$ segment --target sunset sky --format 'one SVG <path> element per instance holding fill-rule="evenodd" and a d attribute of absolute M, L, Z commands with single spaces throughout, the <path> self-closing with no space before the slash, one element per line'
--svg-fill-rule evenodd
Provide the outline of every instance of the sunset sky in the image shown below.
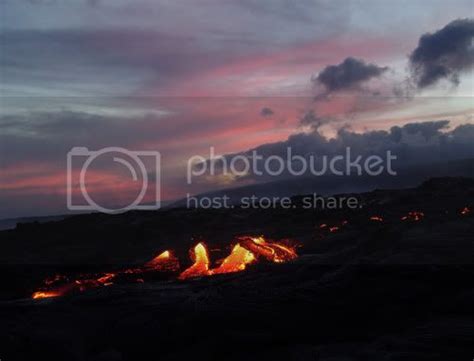
<path fill-rule="evenodd" d="M 95 150 L 108 146 L 118 146 L 133 150 L 158 150 L 162 156 L 162 200 L 175 200 L 185 195 L 238 184 L 221 184 L 217 181 L 190 187 L 185 184 L 186 159 L 195 154 L 207 155 L 211 145 L 221 154 L 238 153 L 266 144 L 285 141 L 291 136 L 314 131 L 328 139 L 338 137 L 338 131 L 364 133 L 412 123 L 450 120 L 434 131 L 451 132 L 465 123 L 473 139 L 473 31 L 473 0 L 431 0 L 261 1 L 60 0 L 0 0 L 1 23 L 0 52 L 1 99 L 0 132 L 0 218 L 65 213 L 66 155 L 73 146 L 80 146 Z M 93 179 L 114 182 L 107 169 L 97 169 Z M 439 62 L 433 48 L 443 52 Z M 459 131 L 452 136 L 464 137 L 467 131 Z M 350 67 L 352 76 L 343 75 Z M 423 43 L 419 37 L 429 34 Z"/>

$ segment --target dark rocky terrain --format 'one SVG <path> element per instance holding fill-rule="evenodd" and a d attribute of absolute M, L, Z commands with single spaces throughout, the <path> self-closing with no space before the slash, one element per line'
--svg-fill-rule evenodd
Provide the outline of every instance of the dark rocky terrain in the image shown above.
<path fill-rule="evenodd" d="M 15 230 L 0 232 L 1 289 L 0 294 L 0 359 L 5 361 L 44 358 L 50 360 L 362 360 L 471 360 L 474 356 L 474 264 L 474 212 L 462 215 L 460 209 L 474 204 L 474 178 L 440 178 L 430 180 L 413 189 L 375 191 L 358 195 L 363 207 L 359 209 L 318 210 L 301 208 L 264 210 L 234 209 L 209 210 L 180 208 L 153 212 L 134 212 L 113 216 L 99 214 L 75 216 L 57 222 L 19 224 Z M 215 260 L 227 254 L 233 237 L 244 234 L 263 234 L 271 238 L 290 238 L 299 241 L 299 259 L 285 264 L 258 264 L 243 272 L 184 281 L 166 278 L 140 284 L 121 284 L 51 299 L 33 300 L 29 297 L 46 276 L 60 272 L 110 270 L 145 262 L 163 249 L 174 249 L 184 268 L 189 264 L 188 250 L 199 239 L 205 239 Z M 410 211 L 421 211 L 426 216 L 418 221 L 400 219 Z M 340 227 L 335 233 L 319 226 L 324 223 Z M 374 215 L 382 217 L 384 222 L 369 220 Z"/>

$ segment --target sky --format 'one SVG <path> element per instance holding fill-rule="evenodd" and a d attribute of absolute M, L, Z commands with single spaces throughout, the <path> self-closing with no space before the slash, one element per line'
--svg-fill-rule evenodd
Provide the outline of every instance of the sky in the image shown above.
<path fill-rule="evenodd" d="M 159 151 L 161 155 L 161 197 L 164 201 L 219 188 L 240 185 L 239 180 L 213 180 L 188 186 L 185 178 L 187 161 L 193 155 L 207 155 L 211 146 L 220 154 L 236 154 L 267 145 L 286 145 L 301 140 L 326 145 L 335 139 L 343 145 L 359 136 L 363 146 L 378 133 L 381 144 L 387 144 L 399 130 L 418 145 L 440 142 L 441 136 L 448 135 L 461 156 L 468 156 L 474 139 L 473 120 L 473 0 L 415 0 L 407 1 L 369 0 L 233 1 L 223 0 L 175 1 L 147 0 L 0 0 L 0 205 L 0 218 L 66 213 L 66 160 L 71 147 L 87 147 L 90 151 L 113 146 L 139 151 Z M 106 199 L 108 190 L 114 188 L 113 202 L 126 202 L 128 189 L 104 164 L 99 164 L 88 174 L 93 194 Z M 73 167 L 73 177 L 78 176 L 81 167 Z M 403 126 L 413 123 L 426 123 L 421 126 Z"/>

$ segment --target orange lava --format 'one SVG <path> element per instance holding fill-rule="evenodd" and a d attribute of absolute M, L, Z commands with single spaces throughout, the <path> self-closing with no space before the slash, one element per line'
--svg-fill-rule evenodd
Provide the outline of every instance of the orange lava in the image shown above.
<path fill-rule="evenodd" d="M 49 298 L 58 297 L 63 295 L 64 294 L 58 291 L 39 291 L 34 293 L 33 292 L 32 298 L 35 299 L 40 299 Z"/>
<path fill-rule="evenodd" d="M 229 256 L 226 257 L 218 267 L 211 269 L 208 251 L 204 243 L 198 243 L 194 248 L 191 253 L 194 264 L 185 270 L 177 277 L 181 280 L 191 278 L 243 271 L 260 257 L 272 262 L 279 263 L 291 260 L 297 257 L 294 247 L 280 243 L 267 241 L 262 237 L 241 237 L 238 244 L 234 246 Z M 169 251 L 164 251 L 141 267 L 126 269 L 112 273 L 112 272 L 96 275 L 81 275 L 73 281 L 64 276 L 56 275 L 44 281 L 44 286 L 31 296 L 35 299 L 56 297 L 73 292 L 82 292 L 88 289 L 110 286 L 125 279 L 129 281 L 134 281 L 140 283 L 144 282 L 143 274 L 158 271 L 175 272 L 179 270 L 179 260 Z"/>
<path fill-rule="evenodd" d="M 232 250 L 230 255 L 224 259 L 220 266 L 210 271 L 211 274 L 218 274 L 238 272 L 245 270 L 247 265 L 252 263 L 256 261 L 256 258 L 252 252 L 241 246 L 238 243 Z"/>
<path fill-rule="evenodd" d="M 69 292 L 75 288 L 75 284 L 66 284 L 64 285 L 49 289 L 42 289 L 38 291 L 33 293 L 32 298 L 35 299 L 53 298 L 62 296 Z"/>
<path fill-rule="evenodd" d="M 278 263 L 282 263 L 297 258 L 296 251 L 291 247 L 280 243 L 272 242 L 268 242 L 262 237 L 240 237 L 239 242 L 242 246 L 250 251 L 258 257 L 262 257 L 272 262 Z"/>
<path fill-rule="evenodd" d="M 58 274 L 53 277 L 45 279 L 44 284 L 47 285 L 51 285 L 61 281 L 67 280 L 68 279 L 64 276 Z"/>
<path fill-rule="evenodd" d="M 243 271 L 250 265 L 261 259 L 276 263 L 283 263 L 297 258 L 295 247 L 285 242 L 276 242 L 267 240 L 263 237 L 242 236 L 237 238 L 238 243 L 233 247 L 231 252 L 216 268 L 210 269 L 210 261 L 208 251 L 204 243 L 198 243 L 191 252 L 191 257 L 194 263 L 188 268 L 179 274 L 178 279 L 182 280 L 190 278 Z M 158 255 L 141 267 L 126 269 L 111 273 L 80 275 L 74 281 L 63 275 L 55 275 L 44 280 L 42 287 L 32 294 L 32 299 L 39 299 L 59 297 L 72 292 L 83 291 L 87 289 L 107 286 L 126 280 L 141 283 L 145 282 L 145 275 L 155 272 L 177 272 L 180 268 L 179 261 L 172 252 L 167 250 Z M 426 215 L 421 211 L 411 211 L 400 219 L 403 221 L 421 221 Z M 339 226 L 331 226 L 326 223 L 319 224 L 319 228 L 326 229 L 330 232 L 336 232 L 349 221 L 343 219 Z M 473 211 L 467 206 L 460 210 L 460 215 L 468 215 Z M 371 221 L 382 222 L 385 220 L 380 216 L 370 216 Z M 213 249 L 213 251 L 220 251 L 220 249 Z"/>
<path fill-rule="evenodd" d="M 80 275 L 77 279 L 70 281 L 65 276 L 57 275 L 51 278 L 47 278 L 44 282 L 44 287 L 32 295 L 33 299 L 56 297 L 75 291 L 83 292 L 88 289 L 111 286 L 117 277 L 126 275 L 134 277 L 136 282 L 144 282 L 140 275 L 147 272 L 163 271 L 174 272 L 179 269 L 179 263 L 177 258 L 173 256 L 170 251 L 165 251 L 147 263 L 142 267 L 122 270 L 115 273 L 106 273 L 98 275 Z"/>
<path fill-rule="evenodd" d="M 145 264 L 145 268 L 150 269 L 157 271 L 177 271 L 179 268 L 179 260 L 168 250 L 163 252 Z"/>
<path fill-rule="evenodd" d="M 373 221 L 379 222 L 383 222 L 383 218 L 379 216 L 374 216 L 370 217 L 370 220 Z"/>
<path fill-rule="evenodd" d="M 402 217 L 401 220 L 406 221 L 419 221 L 423 219 L 425 215 L 424 214 L 423 212 L 413 211 L 412 211 L 407 214 L 407 215 Z"/>
<path fill-rule="evenodd" d="M 178 278 L 182 280 L 190 278 L 206 276 L 210 275 L 209 266 L 210 263 L 208 253 L 206 246 L 202 243 L 198 243 L 194 248 L 193 252 L 192 252 L 191 256 L 194 262 L 194 264 L 180 274 Z"/>
<path fill-rule="evenodd" d="M 112 281 L 114 277 L 115 279 L 116 274 L 112 273 L 106 273 L 104 276 L 97 278 L 97 282 L 100 284 L 102 284 L 107 286 L 113 284 Z"/>
<path fill-rule="evenodd" d="M 267 240 L 263 237 L 242 236 L 237 238 L 237 242 L 228 256 L 222 261 L 218 267 L 211 269 L 208 251 L 204 243 L 198 243 L 191 252 L 191 257 L 194 263 L 188 268 L 179 274 L 178 279 L 183 280 L 190 278 L 207 276 L 244 271 L 249 265 L 261 259 L 276 263 L 283 263 L 297 258 L 296 248 L 286 242 L 276 242 Z M 130 281 L 141 283 L 145 282 L 145 275 L 154 272 L 177 272 L 180 268 L 178 259 L 169 251 L 164 251 L 140 267 L 122 270 L 114 273 L 108 273 L 87 275 L 80 275 L 76 280 L 71 280 L 67 277 L 62 275 L 56 275 L 45 280 L 42 287 L 31 295 L 32 299 L 38 299 L 58 297 L 70 292 L 81 291 L 91 288 L 109 286 L 117 282 Z M 421 221 L 426 215 L 421 211 L 411 211 L 400 219 L 403 221 Z M 335 232 L 349 222 L 343 219 L 339 226 L 331 226 L 326 223 L 319 224 L 319 228 Z M 461 215 L 471 214 L 471 209 L 466 206 L 460 211 Z M 382 222 L 385 220 L 380 216 L 370 216 L 371 221 Z"/>

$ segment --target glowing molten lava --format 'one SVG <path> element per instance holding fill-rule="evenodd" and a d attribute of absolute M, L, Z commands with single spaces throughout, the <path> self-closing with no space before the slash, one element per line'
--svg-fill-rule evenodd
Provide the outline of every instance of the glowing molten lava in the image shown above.
<path fill-rule="evenodd" d="M 297 258 L 294 248 L 285 244 L 267 241 L 262 237 L 250 237 L 246 236 L 238 238 L 239 242 L 233 248 L 230 254 L 215 269 L 210 269 L 210 262 L 207 248 L 204 243 L 198 243 L 191 252 L 191 257 L 194 263 L 179 275 L 178 279 L 182 280 L 190 278 L 237 272 L 243 271 L 260 257 L 272 262 L 281 263 Z M 76 279 L 72 280 L 65 276 L 57 275 L 44 281 L 44 286 L 31 296 L 35 299 L 58 297 L 68 293 L 84 291 L 88 289 L 109 286 L 119 282 L 127 281 L 144 282 L 144 275 L 156 272 L 175 272 L 179 270 L 179 260 L 169 251 L 165 251 L 140 267 L 99 274 L 79 275 Z"/>
<path fill-rule="evenodd" d="M 327 230 L 331 233 L 334 233 L 340 230 L 341 228 L 342 227 L 348 224 L 348 222 L 347 220 L 343 220 L 339 225 L 334 225 L 336 224 L 330 225 L 326 223 L 320 224 L 319 227 L 320 229 Z"/>
<path fill-rule="evenodd" d="M 258 257 L 262 257 L 272 262 L 279 263 L 289 261 L 298 257 L 295 251 L 292 247 L 273 242 L 271 243 L 266 241 L 263 237 L 240 237 L 239 240 L 242 246 L 250 251 Z"/>
<path fill-rule="evenodd" d="M 194 250 L 191 255 L 194 262 L 194 264 L 180 274 L 179 277 L 181 280 L 189 278 L 205 276 L 210 275 L 209 266 L 209 258 L 206 246 L 202 243 L 198 243 L 194 248 Z"/>
<path fill-rule="evenodd" d="M 116 274 L 112 273 L 106 273 L 105 275 L 100 277 L 96 279 L 96 282 L 101 285 L 108 286 L 114 283 L 111 281 L 115 278 Z"/>
<path fill-rule="evenodd" d="M 32 296 L 33 299 L 40 299 L 47 298 L 58 297 L 63 295 L 64 294 L 58 291 L 37 291 L 39 292 L 35 292 Z"/>
<path fill-rule="evenodd" d="M 401 220 L 406 221 L 419 221 L 423 219 L 424 217 L 424 212 L 412 211 L 407 214 L 407 215 L 402 217 Z"/>
<path fill-rule="evenodd" d="M 165 263 L 170 259 L 171 255 L 170 250 L 169 252 L 168 250 L 163 252 L 154 258 L 150 261 L 145 264 L 145 268 L 146 267 L 152 268 L 159 267 L 164 263 Z"/>
<path fill-rule="evenodd" d="M 226 257 L 218 268 L 211 270 L 211 274 L 219 274 L 237 272 L 245 270 L 247 265 L 253 263 L 256 259 L 253 253 L 238 244 L 232 249 L 230 256 Z"/>
<path fill-rule="evenodd" d="M 216 268 L 210 269 L 210 261 L 207 248 L 203 243 L 198 243 L 191 252 L 191 257 L 194 263 L 188 268 L 179 274 L 178 279 L 183 280 L 189 278 L 244 271 L 249 265 L 262 259 L 276 263 L 283 263 L 297 258 L 296 247 L 285 241 L 277 242 L 267 240 L 262 237 L 241 236 L 237 238 L 236 244 L 229 255 Z M 42 287 L 32 294 L 32 299 L 39 299 L 59 297 L 72 292 L 81 292 L 87 289 L 101 287 L 110 286 L 116 283 L 132 281 L 142 283 L 146 280 L 148 276 L 153 275 L 157 272 L 165 272 L 174 277 L 180 269 L 179 260 L 169 251 L 164 251 L 140 267 L 120 270 L 113 273 L 85 274 L 79 274 L 74 280 L 61 274 L 45 279 Z M 339 224 L 334 226 L 324 222 L 318 226 L 322 231 L 336 232 L 349 223 L 346 219 Z M 400 219 L 404 221 L 421 221 L 425 216 L 424 212 L 412 211 Z M 466 206 L 459 211 L 464 217 L 473 211 Z M 383 218 L 379 216 L 370 216 L 370 221 L 383 222 Z M 218 253 L 221 249 L 213 249 Z"/>
<path fill-rule="evenodd" d="M 379 216 L 374 216 L 370 217 L 370 220 L 373 221 L 379 222 L 383 222 L 383 218 Z"/>
<path fill-rule="evenodd" d="M 51 285 L 61 281 L 67 280 L 67 278 L 65 276 L 61 275 L 58 274 L 50 278 L 46 278 L 44 282 L 45 285 Z"/>
<path fill-rule="evenodd" d="M 57 297 L 76 291 L 82 292 L 88 289 L 110 286 L 114 284 L 115 280 L 123 278 L 128 275 L 128 279 L 137 282 L 145 281 L 139 276 L 146 273 L 151 273 L 160 271 L 169 272 L 176 272 L 179 268 L 179 263 L 177 258 L 173 256 L 170 251 L 165 251 L 150 261 L 140 268 L 127 269 L 119 271 L 115 273 L 106 273 L 95 275 L 79 275 L 79 277 L 71 281 L 65 276 L 57 275 L 52 278 L 47 278 L 44 282 L 44 287 L 31 296 L 35 299 Z"/>
<path fill-rule="evenodd" d="M 168 250 L 163 252 L 145 264 L 144 268 L 151 269 L 157 271 L 177 271 L 179 268 L 179 260 Z"/>

